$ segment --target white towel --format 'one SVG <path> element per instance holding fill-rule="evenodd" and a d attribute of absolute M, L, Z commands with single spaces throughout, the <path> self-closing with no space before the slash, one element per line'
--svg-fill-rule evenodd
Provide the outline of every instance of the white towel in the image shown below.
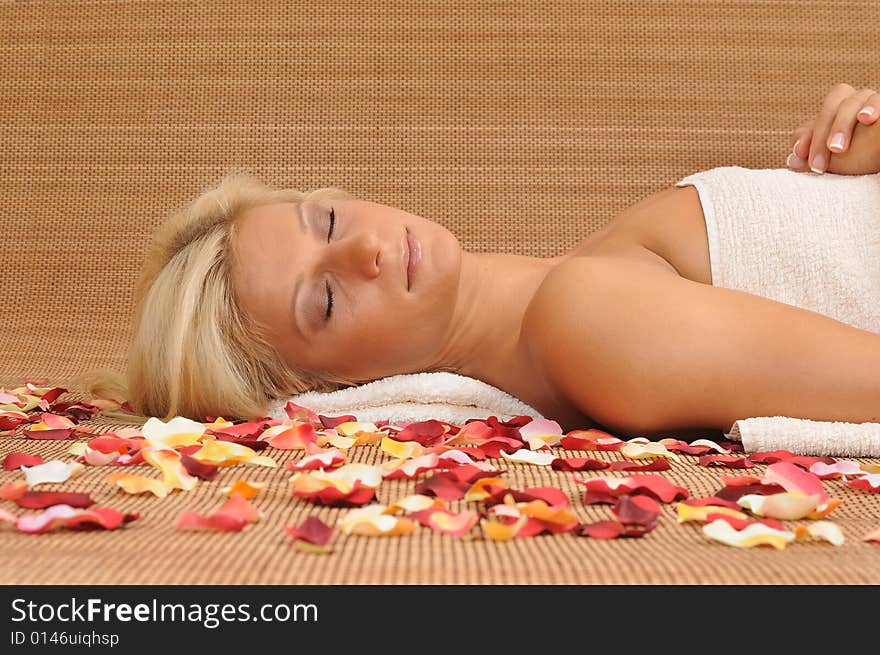
<path fill-rule="evenodd" d="M 801 455 L 857 457 L 880 457 L 880 423 L 825 422 L 782 416 L 754 417 L 735 421 L 729 434 L 724 434 L 728 438 L 741 441 L 746 452 L 785 450 Z"/>
<path fill-rule="evenodd" d="M 394 424 L 435 419 L 459 425 L 472 418 L 484 419 L 494 415 L 500 420 L 507 420 L 519 415 L 527 415 L 536 418 L 545 418 L 532 407 L 504 391 L 477 379 L 448 372 L 424 372 L 389 376 L 368 383 L 331 392 L 309 392 L 271 401 L 269 415 L 274 418 L 287 418 L 284 409 L 288 399 L 319 414 L 330 416 L 352 414 L 360 421 L 375 422 L 387 420 Z"/>
<path fill-rule="evenodd" d="M 880 174 L 857 176 L 803 173 L 782 169 L 753 169 L 731 166 L 694 173 L 677 182 L 676 186 L 694 185 L 699 193 L 706 225 L 713 286 L 736 289 L 814 311 L 862 329 L 880 333 Z M 880 456 L 880 423 L 821 422 L 791 417 L 746 417 L 735 422 L 726 437 L 741 440 L 747 452 L 782 449 L 805 455 Z"/>

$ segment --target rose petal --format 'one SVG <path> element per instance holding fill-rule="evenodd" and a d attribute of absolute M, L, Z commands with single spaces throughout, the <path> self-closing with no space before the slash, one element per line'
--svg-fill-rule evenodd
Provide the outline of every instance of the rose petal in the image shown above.
<path fill-rule="evenodd" d="M 672 469 L 667 459 L 659 457 L 646 464 L 641 465 L 635 462 L 625 461 L 615 461 L 610 463 L 609 470 L 614 471 L 625 471 L 639 473 L 658 472 Z"/>
<path fill-rule="evenodd" d="M 784 520 L 796 520 L 804 518 L 816 510 L 819 503 L 819 494 L 809 495 L 792 492 L 786 492 L 764 496 L 752 494 L 743 496 L 737 502 L 754 514 Z"/>
<path fill-rule="evenodd" d="M 549 466 L 558 457 L 553 453 L 541 453 L 526 449 L 519 449 L 512 454 L 502 451 L 501 454 L 506 460 L 513 462 L 541 466 Z"/>
<path fill-rule="evenodd" d="M 847 485 L 851 487 L 871 492 L 876 492 L 880 491 L 880 474 L 867 474 L 847 481 Z"/>
<path fill-rule="evenodd" d="M 638 525 L 648 527 L 653 527 L 659 519 L 661 511 L 659 502 L 650 496 L 644 495 L 633 496 L 625 495 L 619 498 L 611 511 L 620 523 L 626 525 Z"/>
<path fill-rule="evenodd" d="M 821 479 L 833 479 L 849 475 L 862 475 L 864 472 L 859 463 L 851 460 L 842 460 L 829 465 L 823 462 L 816 462 L 810 466 L 809 471 L 817 476 Z"/>
<path fill-rule="evenodd" d="M 794 527 L 794 533 L 798 541 L 811 540 L 824 540 L 836 546 L 842 545 L 845 540 L 844 536 L 839 526 L 830 521 L 819 520 L 807 525 L 799 525 Z"/>
<path fill-rule="evenodd" d="M 573 458 L 556 458 L 551 463 L 551 469 L 569 472 L 573 471 L 594 470 L 600 470 L 609 468 L 610 464 L 607 462 L 595 459 L 589 458 L 571 457 Z"/>
<path fill-rule="evenodd" d="M 865 534 L 862 539 L 865 541 L 871 541 L 876 543 L 880 543 L 880 527 L 872 530 Z"/>
<path fill-rule="evenodd" d="M 799 466 L 790 462 L 781 461 L 769 465 L 761 481 L 764 484 L 780 484 L 786 491 L 808 495 L 819 495 L 819 502 L 825 502 L 830 496 L 824 489 L 821 481 L 818 476 L 805 470 Z"/>
<path fill-rule="evenodd" d="M 792 532 L 781 530 L 776 530 L 760 523 L 753 523 L 741 531 L 734 528 L 725 520 L 716 520 L 703 526 L 702 531 L 706 537 L 730 546 L 741 547 L 752 547 L 764 545 L 768 545 L 781 550 L 790 542 L 794 540 L 795 536 Z"/>
<path fill-rule="evenodd" d="M 268 484 L 264 482 L 251 482 L 241 479 L 235 482 L 231 485 L 221 488 L 220 492 L 228 496 L 238 495 L 246 499 L 252 499 Z"/>
<path fill-rule="evenodd" d="M 410 517 L 427 527 L 442 533 L 457 537 L 467 534 L 480 518 L 477 512 L 469 510 L 456 514 L 444 508 L 433 507 L 428 509 L 418 511 L 411 513 Z"/>
<path fill-rule="evenodd" d="M 345 534 L 354 534 L 364 536 L 404 536 L 413 532 L 417 526 L 415 522 L 408 518 L 383 513 L 387 506 L 380 504 L 375 504 L 349 511 L 346 515 L 338 519 L 338 525 Z"/>
<path fill-rule="evenodd" d="M 7 454 L 3 461 L 3 469 L 9 471 L 18 470 L 20 466 L 25 466 L 32 467 L 40 465 L 44 463 L 43 458 L 39 455 L 33 455 L 22 452 L 15 452 Z"/>
<path fill-rule="evenodd" d="M 413 478 L 427 471 L 435 469 L 439 463 L 439 457 L 432 453 L 406 459 L 399 459 L 385 462 L 381 465 L 382 476 L 386 479 Z"/>
<path fill-rule="evenodd" d="M 677 522 L 680 523 L 691 521 L 698 521 L 703 522 L 709 520 L 708 516 L 729 516 L 739 519 L 748 520 L 749 517 L 743 512 L 729 508 L 730 507 L 708 505 L 696 506 L 681 502 L 676 505 L 677 517 Z"/>
<path fill-rule="evenodd" d="M 220 513 L 205 516 L 193 511 L 183 511 L 178 516 L 176 522 L 176 528 L 179 530 L 205 530 L 228 531 L 240 531 L 250 523 L 247 520 L 242 518 Z"/>
<path fill-rule="evenodd" d="M 317 517 L 313 516 L 308 516 L 298 527 L 290 526 L 284 526 L 284 531 L 296 541 L 304 541 L 310 544 L 320 546 L 324 546 L 328 543 L 332 536 L 334 531 L 334 527 L 326 524 Z"/>
<path fill-rule="evenodd" d="M 710 513 L 704 518 L 708 522 L 712 522 L 716 520 L 723 520 L 729 523 L 735 530 L 742 530 L 756 522 L 777 530 L 785 530 L 783 523 L 775 519 L 767 518 L 752 519 L 750 518 L 740 518 L 732 515 L 716 513 Z"/>
<path fill-rule="evenodd" d="M 120 472 L 113 472 L 106 477 L 109 483 L 117 486 L 127 493 L 132 494 L 137 494 L 149 492 L 160 498 L 167 496 L 168 490 L 161 480 L 144 476 L 131 474 Z"/>
<path fill-rule="evenodd" d="M 216 476 L 219 470 L 219 466 L 202 462 L 187 454 L 181 454 L 181 463 L 187 473 L 192 476 L 209 481 L 213 480 Z"/>
<path fill-rule="evenodd" d="M 606 520 L 590 524 L 586 524 L 579 527 L 577 534 L 580 536 L 584 536 L 601 539 L 613 539 L 621 536 L 625 530 L 623 525 L 615 521 Z"/>
<path fill-rule="evenodd" d="M 742 457 L 735 455 L 702 455 L 698 461 L 698 465 L 703 466 L 725 466 L 729 468 L 744 469 L 756 466 L 748 457 Z"/>
<path fill-rule="evenodd" d="M 653 442 L 643 443 L 631 440 L 622 446 L 619 451 L 623 456 L 632 459 L 652 458 L 661 457 L 675 461 L 680 461 L 679 456 L 674 453 L 669 451 L 664 445 L 658 442 Z"/>
<path fill-rule="evenodd" d="M 95 501 L 87 493 L 69 492 L 59 492 L 29 491 L 14 501 L 21 507 L 29 509 L 43 509 L 55 505 L 66 505 L 75 508 L 84 508 L 93 505 Z"/>
<path fill-rule="evenodd" d="M 117 529 L 126 523 L 139 518 L 139 513 L 125 514 L 111 508 L 76 509 L 66 505 L 54 505 L 37 514 L 26 514 L 19 517 L 16 523 L 16 527 L 19 531 L 31 534 L 43 533 L 59 527 L 71 529 L 84 529 L 99 528 L 109 530 Z"/>
<path fill-rule="evenodd" d="M 174 489 L 191 490 L 198 482 L 198 478 L 188 473 L 181 460 L 183 456 L 176 451 L 167 449 L 157 450 L 151 447 L 143 447 L 141 451 L 146 462 L 159 469 L 162 473 L 162 483 L 169 492 Z"/>
<path fill-rule="evenodd" d="M 298 471 L 335 468 L 344 463 L 346 455 L 343 451 L 335 447 L 305 456 L 297 462 L 287 462 L 286 466 L 287 470 Z"/>
<path fill-rule="evenodd" d="M 574 481 L 585 486 L 588 491 L 596 491 L 606 493 L 615 496 L 626 494 L 635 494 L 644 493 L 652 496 L 662 502 L 670 502 L 688 497 L 688 490 L 674 485 L 662 476 L 654 474 L 637 475 L 620 478 L 609 477 L 588 479 L 584 479 L 575 474 Z"/>
<path fill-rule="evenodd" d="M 22 466 L 21 469 L 24 473 L 28 486 L 32 488 L 40 484 L 47 483 L 53 483 L 64 482 L 84 469 L 84 465 L 76 462 L 70 462 L 66 463 L 60 460 L 52 460 L 48 462 L 31 467 Z"/>

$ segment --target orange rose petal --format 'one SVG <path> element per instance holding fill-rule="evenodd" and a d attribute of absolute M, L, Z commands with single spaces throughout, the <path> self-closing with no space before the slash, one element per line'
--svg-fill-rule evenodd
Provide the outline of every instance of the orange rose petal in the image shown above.
<path fill-rule="evenodd" d="M 262 516 L 262 514 L 259 509 L 243 496 L 238 494 L 232 494 L 216 513 L 223 514 L 236 518 L 245 520 L 250 523 L 258 522 Z"/>
<path fill-rule="evenodd" d="M 475 481 L 465 493 L 464 498 L 464 502 L 475 502 L 483 500 L 491 496 L 500 489 L 506 489 L 506 482 L 500 477 L 484 477 Z"/>
<path fill-rule="evenodd" d="M 22 497 L 29 489 L 28 483 L 24 480 L 16 480 L 0 487 L 0 499 L 7 500 L 16 500 Z"/>
<path fill-rule="evenodd" d="M 411 458 L 399 459 L 381 463 L 382 476 L 386 479 L 413 478 L 420 474 L 430 470 L 434 470 L 439 465 L 439 457 L 435 454 L 427 454 Z"/>
<path fill-rule="evenodd" d="M 169 491 L 174 489 L 191 490 L 198 482 L 198 478 L 189 474 L 181 461 L 182 457 L 180 453 L 174 450 L 165 449 L 157 450 L 151 447 L 144 447 L 141 451 L 146 462 L 159 469 L 163 473 L 162 482 Z"/>
<path fill-rule="evenodd" d="M 232 485 L 221 488 L 220 492 L 228 496 L 239 495 L 246 499 L 252 499 L 266 486 L 266 482 L 259 482 L 253 483 L 240 479 L 233 483 Z"/>
<path fill-rule="evenodd" d="M 386 436 L 381 440 L 381 449 L 395 457 L 401 459 L 420 457 L 424 452 L 424 447 L 416 441 L 403 442 L 394 440 L 390 437 Z"/>
<path fill-rule="evenodd" d="M 169 490 L 161 480 L 144 476 L 119 472 L 115 472 L 107 475 L 107 481 L 111 484 L 119 487 L 128 494 L 137 494 L 149 492 L 160 498 L 167 496 Z"/>
<path fill-rule="evenodd" d="M 260 441 L 267 441 L 272 447 L 285 450 L 306 449 L 310 446 L 316 444 L 318 440 L 318 434 L 310 422 L 295 421 L 291 424 L 283 424 L 270 427 L 263 431 L 259 438 Z"/>
<path fill-rule="evenodd" d="M 504 523 L 497 521 L 492 521 L 485 519 L 480 519 L 480 524 L 483 532 L 486 537 L 493 541 L 506 541 L 514 538 L 519 530 L 526 525 L 529 517 L 522 516 L 513 523 Z"/>
<path fill-rule="evenodd" d="M 17 517 L 13 514 L 4 508 L 0 508 L 0 523 L 9 523 L 14 525 L 17 521 Z"/>
<path fill-rule="evenodd" d="M 413 532 L 417 526 L 415 522 L 405 517 L 392 515 L 384 513 L 387 507 L 381 504 L 375 504 L 351 510 L 344 516 L 338 519 L 338 525 L 345 534 L 353 534 L 363 536 L 404 536 Z"/>

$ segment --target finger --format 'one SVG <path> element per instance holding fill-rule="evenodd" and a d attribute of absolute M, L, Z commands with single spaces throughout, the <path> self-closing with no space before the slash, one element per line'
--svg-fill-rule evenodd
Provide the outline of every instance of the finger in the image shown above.
<path fill-rule="evenodd" d="M 857 120 L 857 113 L 863 107 L 866 100 L 874 92 L 870 89 L 865 89 L 843 100 L 840 104 L 829 131 L 826 147 L 834 153 L 843 153 L 848 149 Z"/>
<path fill-rule="evenodd" d="M 809 146 L 814 126 L 815 121 L 810 119 L 794 130 L 790 137 L 790 141 L 792 146 L 792 152 L 799 160 L 804 161 L 809 151 Z"/>
<path fill-rule="evenodd" d="M 827 168 L 831 153 L 826 145 L 831 125 L 840 104 L 855 91 L 851 86 L 844 84 L 839 84 L 834 86 L 825 99 L 815 124 L 812 136 L 810 148 L 807 160 L 811 171 L 818 174 L 823 174 Z"/>
<path fill-rule="evenodd" d="M 862 123 L 868 125 L 872 124 L 880 118 L 880 93 L 874 91 L 867 99 L 864 105 L 857 115 L 858 120 Z"/>

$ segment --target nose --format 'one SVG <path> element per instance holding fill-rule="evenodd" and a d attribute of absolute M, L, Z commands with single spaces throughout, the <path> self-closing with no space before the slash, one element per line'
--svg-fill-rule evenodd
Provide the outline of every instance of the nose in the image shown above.
<path fill-rule="evenodd" d="M 373 233 L 361 233 L 344 237 L 336 241 L 332 241 L 323 248 L 324 254 L 323 260 L 320 265 L 325 269 L 337 274 L 360 276 L 370 279 L 378 277 L 380 272 L 381 248 L 380 239 Z"/>

